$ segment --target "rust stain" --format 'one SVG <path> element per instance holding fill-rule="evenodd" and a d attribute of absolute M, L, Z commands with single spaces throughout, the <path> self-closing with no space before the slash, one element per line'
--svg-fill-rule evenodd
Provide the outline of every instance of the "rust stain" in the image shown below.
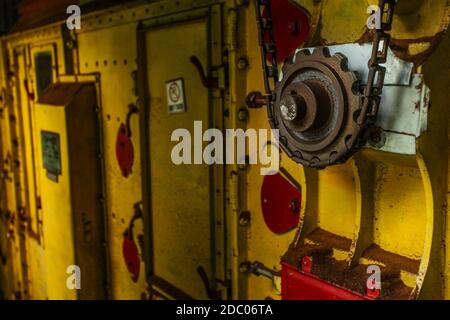
<path fill-rule="evenodd" d="M 417 38 L 413 39 L 400 39 L 392 38 L 390 44 L 390 48 L 397 57 L 405 61 L 414 63 L 415 67 L 422 65 L 431 55 L 435 50 L 441 41 L 446 30 L 442 30 L 433 36 Z M 430 44 L 427 49 L 415 55 L 411 55 L 408 51 L 410 45 L 424 43 Z M 369 43 L 373 41 L 374 35 L 374 31 L 367 30 L 358 40 L 354 41 L 359 44 Z"/>
<path fill-rule="evenodd" d="M 333 252 L 333 248 L 348 248 L 350 240 L 330 233 L 321 229 L 317 229 L 305 237 L 317 243 L 299 245 L 291 244 L 281 260 L 298 269 L 301 269 L 301 262 L 303 257 L 308 256 L 312 258 L 312 264 L 311 273 L 323 280 L 346 288 L 363 295 L 366 295 L 368 274 L 366 265 L 361 264 L 349 267 L 347 261 L 339 261 L 332 257 Z M 381 283 L 382 287 L 380 295 L 377 299 L 411 299 L 414 288 L 406 286 L 401 279 L 400 271 L 403 270 L 413 273 L 417 273 L 420 261 L 411 259 L 384 250 L 374 244 L 365 250 L 363 256 L 369 259 L 382 262 L 385 266 L 380 266 L 381 274 Z"/>
<path fill-rule="evenodd" d="M 403 60 L 414 63 L 415 67 L 416 66 L 422 65 L 431 55 L 435 50 L 441 41 L 446 30 L 439 32 L 433 36 L 429 37 L 425 37 L 413 39 L 399 39 L 391 38 L 391 49 L 397 57 Z M 422 52 L 414 55 L 408 54 L 408 49 L 411 44 L 416 44 L 419 43 L 428 43 L 429 47 Z"/>

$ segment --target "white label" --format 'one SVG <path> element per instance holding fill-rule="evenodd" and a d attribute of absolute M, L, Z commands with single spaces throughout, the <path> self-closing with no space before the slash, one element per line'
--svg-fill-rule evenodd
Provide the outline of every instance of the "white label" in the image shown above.
<path fill-rule="evenodd" d="M 184 91 L 183 79 L 179 79 L 173 80 L 166 82 L 166 91 L 168 107 L 168 113 L 176 113 L 185 112 L 186 110 Z"/>

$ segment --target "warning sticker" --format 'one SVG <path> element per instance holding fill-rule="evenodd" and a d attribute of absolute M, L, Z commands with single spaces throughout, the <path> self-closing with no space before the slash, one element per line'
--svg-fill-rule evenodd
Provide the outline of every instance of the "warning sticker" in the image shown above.
<path fill-rule="evenodd" d="M 166 83 L 166 90 L 168 106 L 168 113 L 176 113 L 185 112 L 186 110 L 183 79 L 179 78 L 180 79 L 171 80 Z"/>

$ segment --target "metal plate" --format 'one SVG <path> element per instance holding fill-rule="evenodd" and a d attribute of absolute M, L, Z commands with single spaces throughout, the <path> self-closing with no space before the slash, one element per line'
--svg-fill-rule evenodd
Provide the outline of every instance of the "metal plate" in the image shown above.
<path fill-rule="evenodd" d="M 298 223 L 301 203 L 301 193 L 299 189 L 295 187 L 279 173 L 278 174 L 265 176 L 261 189 L 261 206 L 265 223 L 270 230 L 275 233 L 278 234 L 284 233 L 296 227 Z"/>
<path fill-rule="evenodd" d="M 350 43 L 352 44 L 332 45 L 327 47 L 329 50 L 331 55 L 338 53 L 344 54 L 348 59 L 348 69 L 359 73 L 360 78 L 364 84 L 368 76 L 368 69 L 367 64 L 371 56 L 372 47 L 372 43 L 357 44 L 359 43 Z M 387 60 L 385 65 L 386 69 L 386 73 L 384 83 L 386 85 L 409 85 L 411 78 L 413 66 L 413 63 L 407 62 L 400 59 L 395 56 L 391 49 L 388 49 Z M 312 48 L 307 48 L 305 49 L 297 49 L 296 54 L 303 50 L 308 50 L 312 53 Z"/>

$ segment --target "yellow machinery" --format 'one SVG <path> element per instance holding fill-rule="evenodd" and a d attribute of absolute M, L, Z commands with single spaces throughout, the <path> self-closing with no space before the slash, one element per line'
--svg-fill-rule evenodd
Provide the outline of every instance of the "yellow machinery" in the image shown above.
<path fill-rule="evenodd" d="M 247 108 L 246 100 L 250 92 L 264 92 L 263 76 L 255 0 L 162 0 L 158 1 L 131 1 L 106 8 L 81 6 L 81 29 L 68 30 L 65 19 L 68 3 L 45 1 L 54 11 L 56 19 L 33 23 L 21 20 L 14 31 L 0 37 L 0 127 L 1 131 L 0 236 L 0 294 L 5 299 L 265 299 L 296 298 L 294 274 L 282 272 L 282 265 L 305 264 L 302 275 L 313 274 L 327 284 L 338 285 L 367 298 L 359 281 L 367 279 L 366 266 L 379 265 L 382 273 L 381 299 L 449 299 L 449 228 L 447 220 L 448 166 L 449 37 L 447 31 L 450 7 L 445 0 L 397 0 L 392 29 L 385 85 L 378 121 L 384 132 L 343 163 L 318 169 L 299 164 L 283 149 L 280 155 L 279 182 L 298 196 L 295 202 L 277 202 L 278 191 L 260 172 L 260 164 L 175 165 L 169 157 L 176 142 L 170 135 L 179 127 L 197 135 L 194 121 L 202 121 L 203 129 L 270 129 L 266 108 Z M 304 51 L 326 46 L 332 53 L 345 52 L 350 67 L 364 71 L 368 63 L 357 58 L 371 38 L 367 25 L 367 8 L 378 3 L 370 0 L 272 0 L 274 18 L 292 22 L 275 32 L 293 36 L 277 41 L 278 51 L 303 56 Z M 295 224 L 276 233 L 271 229 L 266 214 L 275 219 L 288 207 L 295 215 Z M 81 290 L 67 286 L 73 264 L 81 269 Z M 298 20 L 288 21 L 286 11 L 298 10 Z M 290 71 L 279 60 L 285 75 Z M 269 205 L 276 209 L 266 213 Z"/>

